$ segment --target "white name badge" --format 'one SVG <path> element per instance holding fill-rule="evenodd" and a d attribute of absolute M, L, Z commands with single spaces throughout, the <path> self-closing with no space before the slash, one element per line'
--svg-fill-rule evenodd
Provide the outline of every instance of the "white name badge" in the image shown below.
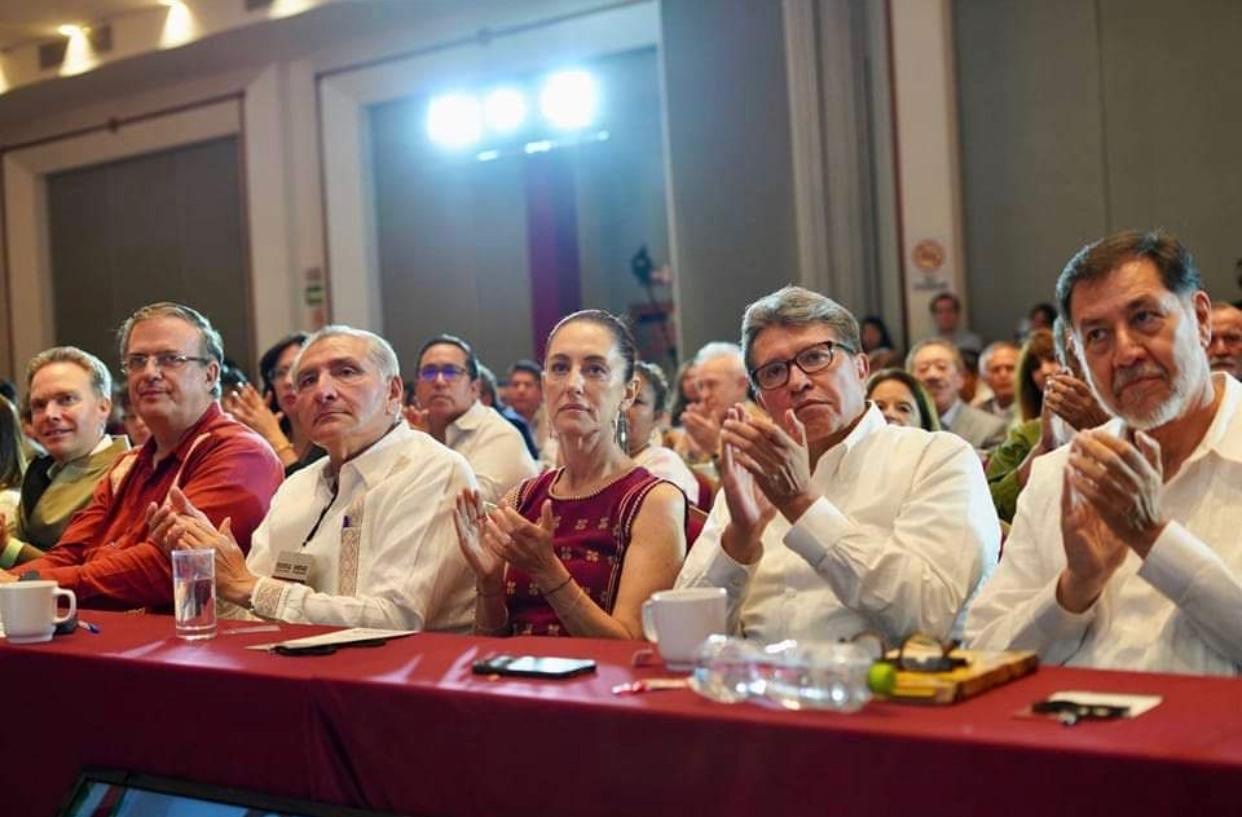
<path fill-rule="evenodd" d="M 314 567 L 314 557 L 304 553 L 293 551 L 286 551 L 278 554 L 272 577 L 276 579 L 304 584 L 308 583 L 311 579 Z"/>

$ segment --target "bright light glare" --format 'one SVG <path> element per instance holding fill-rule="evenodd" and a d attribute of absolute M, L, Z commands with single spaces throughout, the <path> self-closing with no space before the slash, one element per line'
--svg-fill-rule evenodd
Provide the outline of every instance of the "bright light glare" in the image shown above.
<path fill-rule="evenodd" d="M 85 31 L 82 26 L 73 24 L 58 25 L 57 32 L 61 35 L 68 38 L 72 38 L 83 34 Z"/>
<path fill-rule="evenodd" d="M 499 88 L 489 93 L 484 100 L 484 118 L 489 129 L 501 134 L 510 133 L 522 125 L 527 115 L 527 104 L 523 92 L 513 88 Z"/>
<path fill-rule="evenodd" d="M 194 39 L 197 32 L 197 24 L 188 7 L 180 0 L 162 0 L 162 4 L 169 7 L 160 38 L 160 46 L 166 48 L 184 44 Z"/>
<path fill-rule="evenodd" d="M 95 67 L 98 61 L 94 53 L 86 28 L 74 25 L 65 25 L 58 28 L 59 32 L 68 38 L 65 54 L 58 72 L 60 76 L 70 76 L 82 73 Z"/>
<path fill-rule="evenodd" d="M 531 154 L 550 151 L 554 147 L 554 143 L 549 140 L 538 140 L 540 141 L 529 142 L 524 145 L 524 153 Z"/>
<path fill-rule="evenodd" d="M 463 148 L 477 143 L 482 135 L 482 113 L 478 100 L 471 96 L 460 94 L 451 94 L 433 98 L 428 108 L 427 125 L 427 132 L 432 141 L 446 148 Z"/>
<path fill-rule="evenodd" d="M 598 99 L 596 83 L 593 77 L 585 71 L 574 70 L 561 72 L 550 76 L 544 84 L 540 94 L 540 110 L 550 123 L 557 127 L 565 129 L 576 129 L 585 127 L 593 121 L 597 113 Z"/>
<path fill-rule="evenodd" d="M 476 159 L 481 162 L 492 161 L 500 158 L 500 151 L 493 149 L 479 152 L 476 156 Z"/>

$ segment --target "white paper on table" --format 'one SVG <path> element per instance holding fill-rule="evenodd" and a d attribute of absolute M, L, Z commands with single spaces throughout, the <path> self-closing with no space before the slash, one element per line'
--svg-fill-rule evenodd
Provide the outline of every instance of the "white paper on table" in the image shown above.
<path fill-rule="evenodd" d="M 1162 702 L 1162 696 L 1152 695 L 1138 695 L 1115 693 L 1105 693 L 1075 690 L 1053 692 L 1047 696 L 1047 700 L 1067 700 L 1079 705 L 1092 706 L 1128 707 L 1128 712 L 1124 717 L 1133 718 L 1150 710 Z"/>
<path fill-rule="evenodd" d="M 411 635 L 420 631 L 414 630 L 397 630 L 359 627 L 340 630 L 320 635 L 255 645 L 244 647 L 250 650 L 270 650 L 277 646 L 293 648 L 304 648 L 329 645 L 340 645 L 380 639 L 392 639 Z"/>

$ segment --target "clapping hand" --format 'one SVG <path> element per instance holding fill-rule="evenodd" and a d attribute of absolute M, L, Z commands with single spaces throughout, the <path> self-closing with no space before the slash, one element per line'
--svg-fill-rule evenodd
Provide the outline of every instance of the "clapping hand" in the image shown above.
<path fill-rule="evenodd" d="M 731 409 L 723 425 L 723 441 L 732 451 L 733 458 L 749 472 L 767 500 L 793 524 L 815 499 L 810 483 L 811 476 L 805 428 L 792 409 L 786 411 L 784 418 L 787 431 L 765 416 L 748 417 L 739 405 Z"/>
<path fill-rule="evenodd" d="M 456 499 L 453 517 L 460 547 L 467 562 L 476 575 L 478 583 L 487 590 L 498 590 L 503 578 L 505 564 L 503 559 L 485 546 L 484 539 L 484 529 L 488 519 L 485 505 L 476 489 L 464 488 Z"/>
<path fill-rule="evenodd" d="M 1163 469 L 1159 443 L 1143 431 L 1133 433 L 1133 444 L 1099 429 L 1078 432 L 1071 445 L 1068 470 L 1071 482 L 1077 492 L 1089 502 L 1106 525 L 1141 556 L 1145 556 L 1167 524 L 1160 511 L 1160 496 L 1163 486 Z"/>
<path fill-rule="evenodd" d="M 289 444 L 280 423 L 285 418 L 282 412 L 273 412 L 269 407 L 270 392 L 261 396 L 252 385 L 246 384 L 222 400 L 223 408 L 235 418 L 264 437 L 276 449 Z"/>
<path fill-rule="evenodd" d="M 1100 405 L 1088 385 L 1068 372 L 1063 371 L 1049 376 L 1044 393 L 1044 406 L 1059 416 L 1076 431 L 1098 427 L 1111 419 Z"/>
<path fill-rule="evenodd" d="M 429 416 L 429 411 L 425 409 L 420 409 L 417 405 L 411 404 L 402 407 L 402 413 L 407 423 L 412 429 L 429 433 L 430 431 Z"/>
<path fill-rule="evenodd" d="M 694 451 L 706 455 L 712 455 L 716 453 L 720 442 L 721 423 L 717 421 L 710 410 L 701 401 L 690 404 L 683 413 L 681 419 L 687 437 Z"/>
<path fill-rule="evenodd" d="M 1065 609 L 1075 613 L 1082 613 L 1094 603 L 1109 579 L 1126 558 L 1128 547 L 1104 523 L 1096 509 L 1075 491 L 1072 470 L 1068 466 L 1064 472 L 1061 501 L 1061 531 L 1067 566 L 1059 578 L 1056 592 L 1058 601 Z"/>
<path fill-rule="evenodd" d="M 248 570 L 245 556 L 232 532 L 231 518 L 226 518 L 217 529 L 202 511 L 193 506 L 181 490 L 175 487 L 170 490 L 167 503 L 152 515 L 163 529 L 164 546 L 166 550 L 181 549 L 212 549 L 216 551 L 215 561 L 216 581 L 220 596 L 229 602 L 244 605 L 249 602 L 257 577 Z"/>
<path fill-rule="evenodd" d="M 761 538 L 764 530 L 775 514 L 776 509 L 758 485 L 752 472 L 742 465 L 733 446 L 726 442 L 723 447 L 720 465 L 723 492 L 731 520 L 722 535 L 722 546 L 731 557 L 742 564 L 751 564 L 759 559 L 763 550 Z M 725 422 L 740 421 L 744 414 L 739 407 L 729 408 Z"/>

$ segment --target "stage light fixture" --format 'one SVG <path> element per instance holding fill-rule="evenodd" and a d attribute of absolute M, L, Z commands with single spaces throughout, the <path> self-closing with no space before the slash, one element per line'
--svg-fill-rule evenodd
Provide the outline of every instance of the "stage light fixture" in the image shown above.
<path fill-rule="evenodd" d="M 540 92 L 540 110 L 544 117 L 555 127 L 568 130 L 580 129 L 589 125 L 594 121 L 598 111 L 598 93 L 594 77 L 586 71 L 576 70 L 567 70 L 548 76 Z"/>
<path fill-rule="evenodd" d="M 496 133 L 503 134 L 511 133 L 521 127 L 527 117 L 527 104 L 525 95 L 516 88 L 505 87 L 496 89 L 487 94 L 483 103 L 484 119 L 488 128 Z"/>
<path fill-rule="evenodd" d="M 464 148 L 476 143 L 481 139 L 483 127 L 481 106 L 475 97 L 464 94 L 447 94 L 433 98 L 428 106 L 427 123 L 427 132 L 432 141 L 443 147 L 450 149 Z"/>
<path fill-rule="evenodd" d="M 76 24 L 66 24 L 58 26 L 57 31 L 60 35 L 69 38 L 73 38 L 85 34 L 85 28 Z"/>

